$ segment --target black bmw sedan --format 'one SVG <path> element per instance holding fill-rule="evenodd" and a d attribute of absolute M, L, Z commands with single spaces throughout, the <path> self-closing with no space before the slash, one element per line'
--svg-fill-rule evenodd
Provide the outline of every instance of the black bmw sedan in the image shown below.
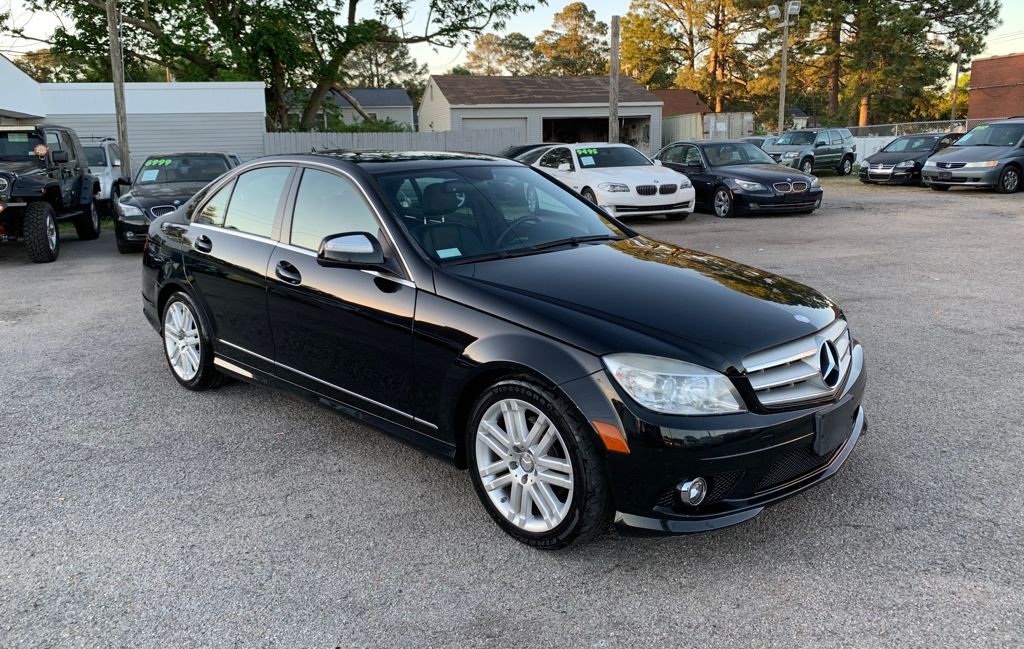
<path fill-rule="evenodd" d="M 179 385 L 201 391 L 232 377 L 298 392 L 466 468 L 485 510 L 512 538 L 550 550 L 588 539 L 614 520 L 622 529 L 666 533 L 698 532 L 741 523 L 770 505 L 824 481 L 841 469 L 866 427 L 862 401 L 866 378 L 863 353 L 839 307 L 810 287 L 754 268 L 644 237 L 534 169 L 498 158 L 444 153 L 383 154 L 342 153 L 263 158 L 243 165 L 209 185 L 182 208 L 153 222 L 143 260 L 144 314 L 160 335 L 169 368 Z"/>
<path fill-rule="evenodd" d="M 234 157 L 227 154 L 211 153 L 183 153 L 150 156 L 144 162 L 138 172 L 130 190 L 124 193 L 114 207 L 115 238 L 118 251 L 122 253 L 141 252 L 149 225 L 152 220 L 176 209 L 207 184 L 236 165 Z"/>
<path fill-rule="evenodd" d="M 928 158 L 935 153 L 951 145 L 961 138 L 963 134 L 957 133 L 932 133 L 926 134 L 897 137 L 880 150 L 866 158 L 860 168 L 859 178 L 862 183 L 894 184 L 922 184 L 921 170 Z"/>
<path fill-rule="evenodd" d="M 760 148 L 752 143 L 738 140 L 716 140 L 710 141 L 675 142 L 663 148 L 654 157 L 668 167 L 684 173 L 692 181 L 696 195 L 696 206 L 721 218 L 744 214 L 779 213 L 810 214 L 820 206 L 823 194 L 818 178 L 779 164 Z"/>

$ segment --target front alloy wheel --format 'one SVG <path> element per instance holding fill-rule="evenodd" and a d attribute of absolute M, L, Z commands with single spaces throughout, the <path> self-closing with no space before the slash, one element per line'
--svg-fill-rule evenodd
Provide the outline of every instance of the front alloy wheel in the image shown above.
<path fill-rule="evenodd" d="M 223 377 L 213 365 L 211 347 L 196 305 L 186 293 L 178 292 L 169 298 L 164 308 L 162 333 L 166 360 L 176 380 L 184 387 L 197 391 L 212 387 L 220 383 Z"/>
<path fill-rule="evenodd" d="M 997 188 L 998 193 L 1010 194 L 1015 192 L 1019 189 L 1021 178 L 1021 172 L 1015 167 L 1011 166 L 1007 166 L 1001 174 Z"/>
<path fill-rule="evenodd" d="M 807 175 L 811 175 L 813 171 L 813 162 L 810 158 L 806 158 L 801 162 L 800 167 L 801 172 Z"/>
<path fill-rule="evenodd" d="M 724 187 L 720 187 L 715 193 L 713 197 L 713 204 L 714 214 L 720 218 L 726 218 L 731 216 L 733 211 L 733 202 L 731 194 L 728 189 Z"/>

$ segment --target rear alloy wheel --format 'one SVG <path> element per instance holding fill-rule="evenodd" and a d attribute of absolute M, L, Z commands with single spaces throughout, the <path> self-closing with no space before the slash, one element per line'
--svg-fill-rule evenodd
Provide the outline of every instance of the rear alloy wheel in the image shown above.
<path fill-rule="evenodd" d="M 88 205 L 86 209 L 78 216 L 73 221 L 76 232 L 80 240 L 93 240 L 99 237 L 101 227 L 99 213 L 94 199 Z"/>
<path fill-rule="evenodd" d="M 31 203 L 27 206 L 24 219 L 23 232 L 29 258 L 33 263 L 48 263 L 56 260 L 59 254 L 60 242 L 55 213 L 51 205 L 44 202 L 38 201 Z"/>
<path fill-rule="evenodd" d="M 213 366 L 211 345 L 202 320 L 198 314 L 198 308 L 190 297 L 182 292 L 177 292 L 169 298 L 164 308 L 162 333 L 166 360 L 176 380 L 187 389 L 199 391 L 214 387 L 222 381 L 224 376 Z"/>
<path fill-rule="evenodd" d="M 488 513 L 509 535 L 521 542 L 542 549 L 555 549 L 590 539 L 606 525 L 610 518 L 610 499 L 594 434 L 581 424 L 564 398 L 526 380 L 507 380 L 494 385 L 476 402 L 467 433 L 467 453 L 474 486 Z"/>
<path fill-rule="evenodd" d="M 811 175 L 813 171 L 813 162 L 811 158 L 805 158 L 800 164 L 799 168 L 801 172 L 807 175 Z"/>
<path fill-rule="evenodd" d="M 853 167 L 853 162 L 852 158 L 848 157 L 844 157 L 837 169 L 838 175 L 843 176 L 849 175 L 852 171 Z"/>
<path fill-rule="evenodd" d="M 999 179 L 996 189 L 998 193 L 1007 194 L 1011 194 L 1015 192 L 1020 188 L 1021 178 L 1021 172 L 1017 167 L 1008 165 L 1004 169 Z"/>
<path fill-rule="evenodd" d="M 722 218 L 727 218 L 733 215 L 733 202 L 731 193 L 726 187 L 719 187 L 714 194 L 712 204 L 715 216 Z"/>

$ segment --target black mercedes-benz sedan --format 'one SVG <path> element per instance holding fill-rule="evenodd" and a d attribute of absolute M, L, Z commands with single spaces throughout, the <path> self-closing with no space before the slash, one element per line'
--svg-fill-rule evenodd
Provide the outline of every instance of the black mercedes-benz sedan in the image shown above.
<path fill-rule="evenodd" d="M 951 145 L 961 138 L 963 134 L 957 133 L 932 133 L 897 137 L 877 152 L 865 158 L 860 168 L 859 178 L 862 183 L 894 184 L 922 184 L 921 170 L 928 158 L 935 153 Z"/>
<path fill-rule="evenodd" d="M 125 192 L 116 204 L 114 212 L 116 245 L 119 252 L 124 253 L 138 252 L 142 250 L 149 225 L 153 219 L 173 211 L 206 185 L 231 168 L 237 166 L 236 157 L 227 154 L 211 152 L 196 152 L 150 156 L 144 161 L 137 174 L 130 190 Z M 121 179 L 122 184 L 128 181 Z"/>
<path fill-rule="evenodd" d="M 810 214 L 820 206 L 823 192 L 818 178 L 776 163 L 767 153 L 753 143 L 737 140 L 716 140 L 710 141 L 675 142 L 663 148 L 653 157 L 667 167 L 683 172 L 692 182 L 695 190 L 697 207 L 723 218 L 744 214 L 779 213 Z"/>
<path fill-rule="evenodd" d="M 557 548 L 589 539 L 613 520 L 623 529 L 656 533 L 699 532 L 735 524 L 834 475 L 851 454 L 863 431 L 864 354 L 839 307 L 811 288 L 758 269 L 647 238 L 536 170 L 500 158 L 444 153 L 340 153 L 267 157 L 242 165 L 212 183 L 179 210 L 153 221 L 143 259 L 144 314 L 160 335 L 170 372 L 183 387 L 200 391 L 232 377 L 296 391 L 466 468 L 485 510 L 513 538 L 539 548 Z"/>

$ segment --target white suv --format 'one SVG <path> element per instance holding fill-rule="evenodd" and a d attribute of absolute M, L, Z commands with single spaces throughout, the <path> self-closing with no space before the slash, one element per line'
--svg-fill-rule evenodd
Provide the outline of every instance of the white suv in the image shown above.
<path fill-rule="evenodd" d="M 112 207 L 120 191 L 115 181 L 121 176 L 121 153 L 116 141 L 112 138 L 93 139 L 87 138 L 82 138 L 83 147 L 89 166 L 89 173 L 98 179 L 100 186 L 100 192 L 97 197 L 97 203 L 100 210 L 107 215 L 112 215 Z"/>

